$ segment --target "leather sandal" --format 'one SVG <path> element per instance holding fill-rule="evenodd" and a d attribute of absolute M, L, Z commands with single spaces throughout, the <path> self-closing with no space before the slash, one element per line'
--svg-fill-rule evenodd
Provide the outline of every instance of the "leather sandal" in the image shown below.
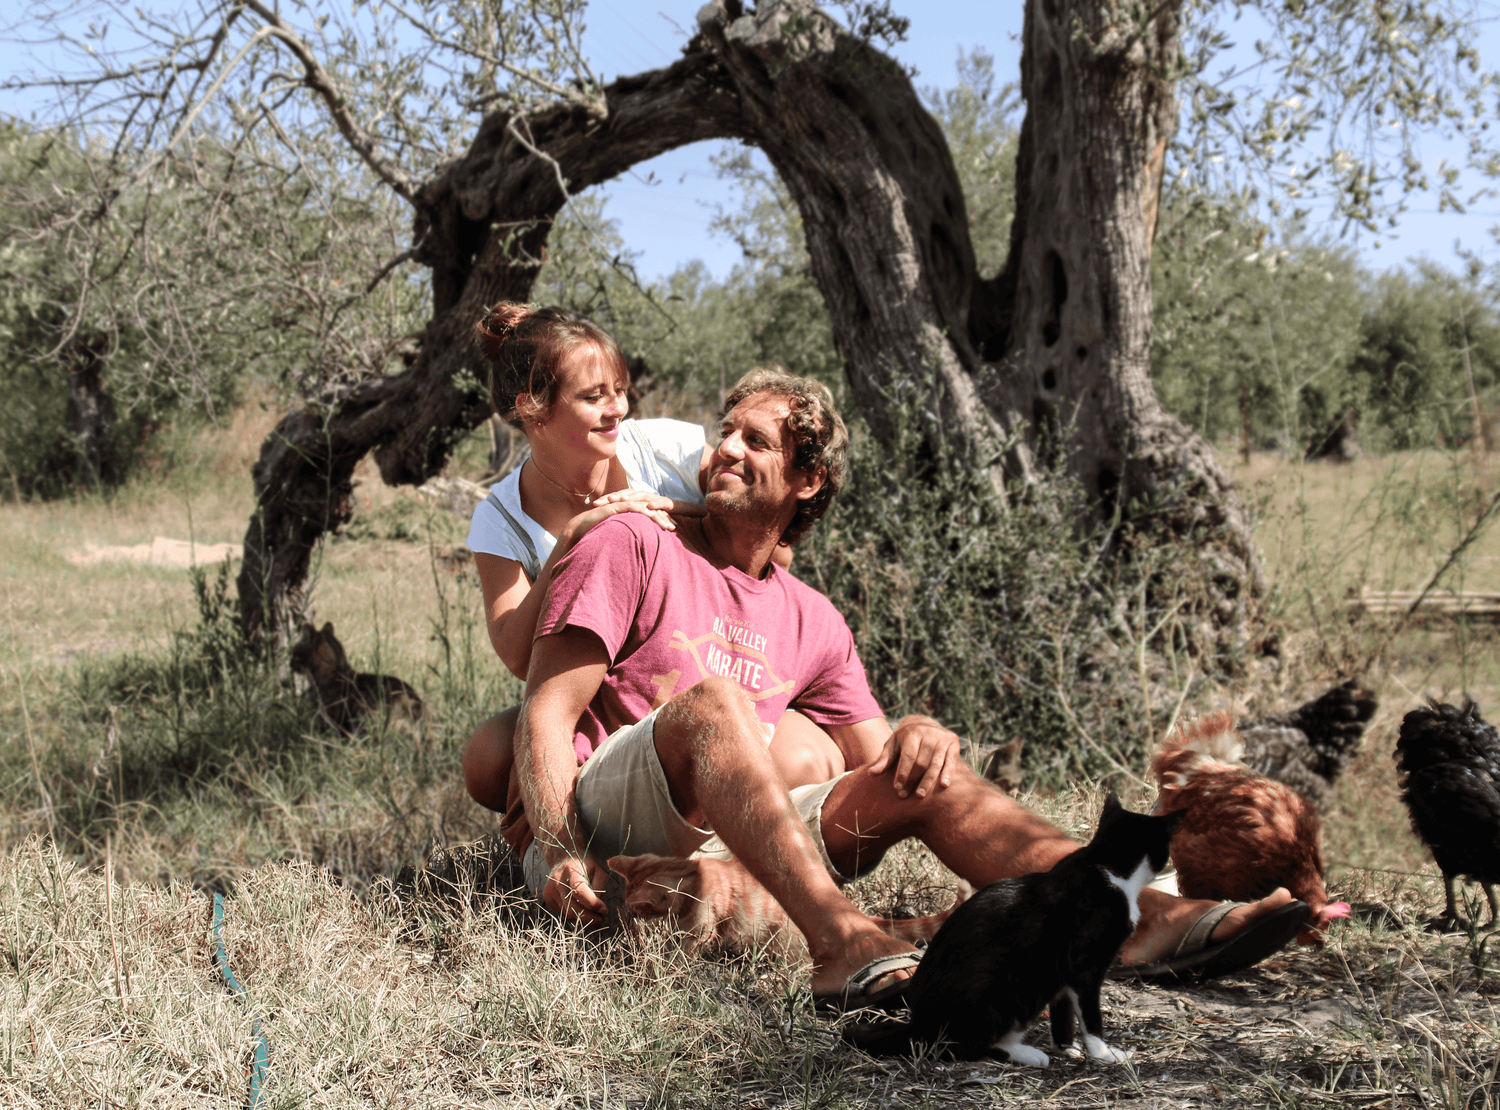
<path fill-rule="evenodd" d="M 1245 971 L 1289 944 L 1310 923 L 1311 911 L 1304 901 L 1293 902 L 1252 920 L 1228 939 L 1215 943 L 1211 940 L 1214 929 L 1233 910 L 1247 904 L 1238 902 L 1219 903 L 1200 917 L 1188 930 L 1169 958 L 1149 964 L 1135 965 L 1114 964 L 1107 976 L 1112 979 L 1152 982 L 1197 982 Z"/>

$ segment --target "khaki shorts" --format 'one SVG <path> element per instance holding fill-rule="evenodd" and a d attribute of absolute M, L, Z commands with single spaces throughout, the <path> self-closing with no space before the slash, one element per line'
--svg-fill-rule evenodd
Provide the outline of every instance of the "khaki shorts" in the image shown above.
<path fill-rule="evenodd" d="M 582 825 L 589 836 L 589 853 L 603 862 L 616 855 L 730 859 L 733 855 L 711 829 L 691 825 L 677 810 L 654 745 L 655 711 L 638 723 L 622 727 L 610 735 L 580 769 L 575 794 Z M 843 875 L 833 864 L 824 845 L 821 827 L 822 805 L 842 775 L 823 783 L 805 785 L 790 790 L 789 797 L 812 837 L 827 870 L 839 884 L 864 875 L 879 864 L 883 852 L 861 860 L 855 874 Z M 532 843 L 523 861 L 527 885 L 534 895 L 545 882 L 549 872 L 539 845 Z"/>

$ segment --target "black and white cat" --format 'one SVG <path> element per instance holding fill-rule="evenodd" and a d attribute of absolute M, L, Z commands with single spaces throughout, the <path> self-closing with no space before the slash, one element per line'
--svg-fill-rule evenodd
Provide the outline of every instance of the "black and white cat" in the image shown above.
<path fill-rule="evenodd" d="M 915 1044 L 932 1044 L 966 1060 L 997 1054 L 1023 1065 L 1048 1066 L 1048 1054 L 1021 1042 L 1027 1027 L 1050 1002 L 1053 1044 L 1066 1049 L 1074 1042 L 1075 1016 L 1082 1016 L 1084 1050 L 1094 1061 L 1123 1062 L 1129 1055 L 1104 1043 L 1099 991 L 1107 972 L 1139 920 L 1138 896 L 1168 860 L 1171 835 L 1183 814 L 1155 817 L 1128 812 L 1111 792 L 1092 840 L 1049 870 L 992 883 L 957 908 L 932 939 L 904 996 L 912 1019 L 905 1025 L 855 1025 L 845 1028 L 844 1039 L 875 1055 L 909 1052 Z"/>

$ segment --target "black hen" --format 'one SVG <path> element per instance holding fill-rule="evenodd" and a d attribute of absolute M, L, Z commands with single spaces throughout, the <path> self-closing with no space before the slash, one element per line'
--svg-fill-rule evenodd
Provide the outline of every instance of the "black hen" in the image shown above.
<path fill-rule="evenodd" d="M 1357 752 L 1366 727 L 1378 707 L 1375 696 L 1352 679 L 1327 691 L 1322 696 L 1289 712 L 1240 722 L 1235 726 L 1245 744 L 1239 761 L 1258 773 L 1286 784 L 1322 809 L 1336 780 Z"/>
<path fill-rule="evenodd" d="M 1492 926 L 1497 916 L 1493 884 L 1500 881 L 1500 732 L 1482 720 L 1472 701 L 1464 710 L 1434 702 L 1431 707 L 1414 710 L 1403 719 L 1395 752 L 1399 782 L 1414 832 L 1429 848 L 1444 877 L 1447 919 L 1458 922 L 1453 879 L 1461 875 L 1481 883 L 1488 899 Z"/>

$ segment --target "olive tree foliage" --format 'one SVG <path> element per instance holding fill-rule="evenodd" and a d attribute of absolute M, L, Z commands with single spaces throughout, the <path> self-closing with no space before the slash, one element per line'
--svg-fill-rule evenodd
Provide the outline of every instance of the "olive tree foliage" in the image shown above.
<path fill-rule="evenodd" d="M 1153 379 L 1165 407 L 1212 441 L 1238 440 L 1243 451 L 1268 446 L 1301 453 L 1324 443 L 1336 422 L 1359 407 L 1350 367 L 1360 348 L 1367 278 L 1347 244 L 1307 238 L 1295 223 L 1278 231 L 1256 217 L 1245 195 L 1211 198 L 1187 189 L 1169 192 L 1163 204 L 1153 261 L 1154 312 Z"/>
<path fill-rule="evenodd" d="M 210 169 L 204 159 L 172 165 L 155 195 L 103 200 L 108 174 L 102 153 L 71 131 L 42 131 L 11 123 L 4 127 L 0 169 L 4 287 L 3 378 L 9 398 L 0 436 L 14 494 L 44 494 L 74 485 L 115 482 L 129 466 L 133 448 L 152 425 L 189 408 L 214 416 L 242 368 L 223 357 L 226 338 L 244 340 L 249 334 L 226 308 L 245 284 L 228 257 L 214 257 L 215 215 L 205 211 L 196 186 Z M 186 287 L 198 305 L 186 311 L 175 294 Z"/>
<path fill-rule="evenodd" d="M 1500 321 L 1494 291 L 1476 260 L 1457 273 L 1428 261 L 1374 276 L 1358 265 L 1347 243 L 1309 238 L 1295 222 L 1271 226 L 1257 217 L 1243 196 L 1208 198 L 1189 189 L 1164 201 L 1153 263 L 1155 302 L 1153 378 L 1164 406 L 1207 437 L 1221 443 L 1238 440 L 1241 449 L 1270 448 L 1313 456 L 1348 457 L 1358 449 L 1391 450 L 1461 442 L 1483 432 L 1484 419 L 1494 408 Z"/>
<path fill-rule="evenodd" d="M 1342 216 L 1370 227 L 1398 210 L 1403 192 L 1425 180 L 1411 138 L 1419 127 L 1452 127 L 1476 135 L 1488 80 L 1471 65 L 1465 0 L 1419 0 L 1396 8 L 1349 0 L 1310 4 L 1027 0 L 1019 90 L 1027 108 L 1016 146 L 1014 215 L 1002 266 L 990 277 L 977 260 L 964 189 L 949 145 L 904 73 L 878 47 L 903 25 L 880 4 L 850 4 L 842 24 L 803 0 L 716 0 L 701 8 L 681 58 L 669 67 L 605 82 L 581 51 L 582 5 L 571 0 L 379 0 L 347 11 L 247 0 L 201 0 L 181 13 L 127 16 L 135 54 L 127 61 L 90 42 L 92 72 L 60 80 L 73 119 L 111 135 L 112 153 L 132 189 L 151 181 L 174 151 L 204 126 L 271 135 L 290 148 L 313 119 L 413 213 L 406 257 L 430 272 L 430 315 L 406 370 L 361 380 L 288 417 L 266 445 L 256 469 L 258 509 L 247 535 L 240 594 L 252 632 L 303 582 L 312 543 L 346 517 L 350 471 L 372 447 L 387 482 L 419 481 L 440 467 L 458 436 L 487 416 L 467 337 L 486 304 L 530 294 L 553 222 L 571 196 L 669 148 L 711 138 L 753 144 L 765 154 L 801 218 L 809 271 L 822 295 L 853 400 L 876 435 L 894 442 L 892 398 L 919 384 L 927 445 L 964 451 L 998 494 L 1037 473 L 1038 452 L 1063 460 L 1096 514 L 1200 538 L 1214 580 L 1203 623 L 1233 628 L 1259 578 L 1241 503 L 1206 444 L 1162 408 L 1149 376 L 1152 329 L 1151 256 L 1162 182 L 1169 172 L 1209 185 L 1221 167 L 1242 161 L 1267 196 L 1330 197 Z M 1258 10 L 1269 25 L 1254 78 L 1213 73 L 1230 17 Z"/>
<path fill-rule="evenodd" d="M 1399 4 L 1338 0 L 1268 3 L 1261 0 L 1195 0 L 1183 6 L 1183 127 L 1173 161 L 1176 177 L 1214 195 L 1249 188 L 1251 197 L 1264 201 L 1273 217 L 1305 218 L 1314 202 L 1332 202 L 1334 220 L 1372 232 L 1396 225 L 1412 193 L 1436 190 L 1440 210 L 1461 210 L 1491 189 L 1488 184 L 1461 193 L 1465 167 L 1491 179 L 1500 167 L 1488 130 L 1500 91 L 1474 46 L 1483 8 L 1470 0 L 1423 0 Z M 1422 139 L 1435 136 L 1466 139 L 1465 164 L 1432 163 L 1422 156 Z"/>
<path fill-rule="evenodd" d="M 1476 265 L 1459 274 L 1425 261 L 1411 273 L 1396 272 L 1383 275 L 1374 282 L 1362 323 L 1362 342 L 1350 365 L 1371 446 L 1392 449 L 1450 445 L 1487 433 L 1480 422 L 1495 411 L 1496 388 L 1500 385 L 1500 318 L 1493 290 L 1484 287 Z"/>
<path fill-rule="evenodd" d="M 12 344 L 12 367 L 26 366 L 37 378 L 39 402 L 52 409 L 65 394 L 74 453 L 91 478 L 118 477 L 122 465 L 108 466 L 108 421 L 112 416 L 135 426 L 196 413 L 212 421 L 245 382 L 260 378 L 312 399 L 399 366 L 425 313 L 427 289 L 389 263 L 402 257 L 409 238 L 409 210 L 369 168 L 355 160 L 327 118 L 312 115 L 295 126 L 268 123 L 249 94 L 203 101 L 175 122 L 159 109 L 174 99 L 166 89 L 152 111 L 146 75 L 123 63 L 83 82 L 120 95 L 95 111 L 58 109 L 62 123 L 49 131 L 11 125 L 28 147 L 0 182 L 11 258 L 46 259 L 46 263 L 12 267 L 10 293 L 32 307 L 34 325 L 21 345 Z"/>

